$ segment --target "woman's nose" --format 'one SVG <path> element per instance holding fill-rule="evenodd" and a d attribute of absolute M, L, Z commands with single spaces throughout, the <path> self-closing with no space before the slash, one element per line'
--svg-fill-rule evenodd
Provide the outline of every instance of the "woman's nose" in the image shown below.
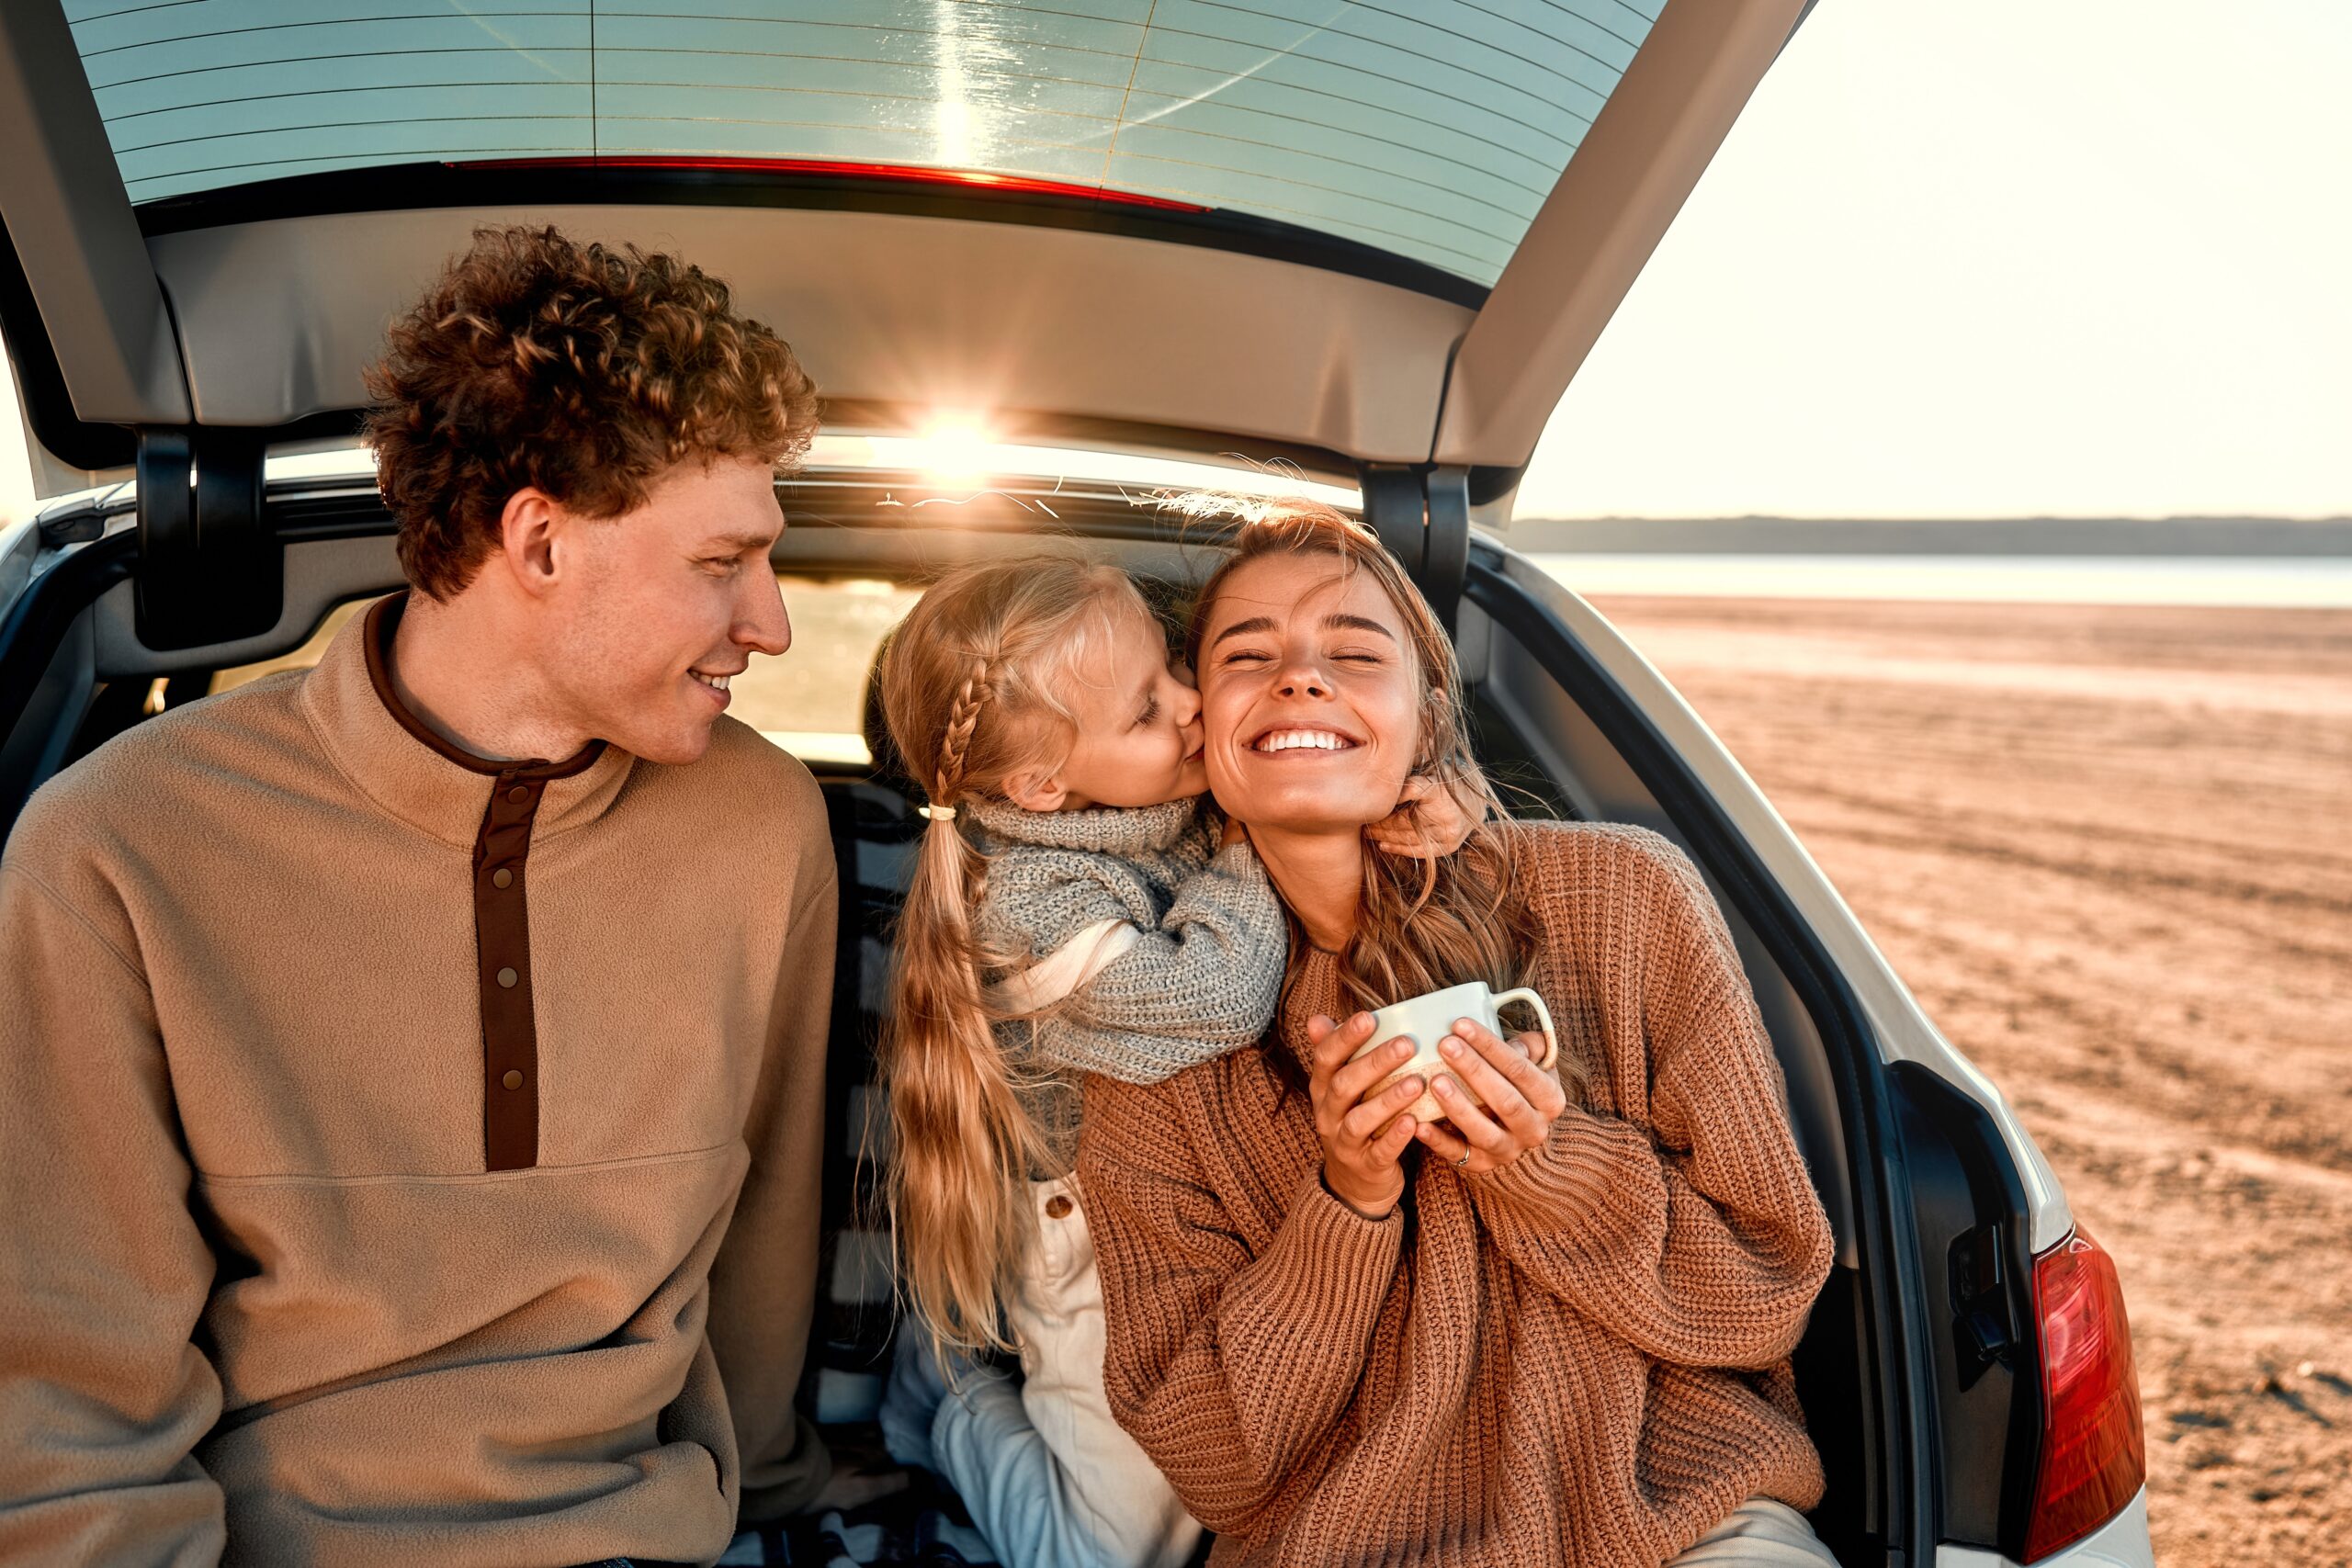
<path fill-rule="evenodd" d="M 1318 698 L 1329 695 L 1330 687 L 1323 672 L 1314 665 L 1300 663 L 1281 671 L 1277 684 L 1279 694 L 1285 696 L 1302 696 Z"/>

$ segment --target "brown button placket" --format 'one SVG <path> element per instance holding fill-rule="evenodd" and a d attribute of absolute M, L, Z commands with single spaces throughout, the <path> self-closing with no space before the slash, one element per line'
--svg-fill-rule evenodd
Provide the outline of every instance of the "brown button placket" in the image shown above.
<path fill-rule="evenodd" d="M 491 780 L 490 796 L 478 829 L 472 862 L 472 889 L 477 935 L 477 972 L 482 1045 L 483 1131 L 485 1168 L 493 1171 L 531 1168 L 537 1163 L 538 1134 L 538 1067 L 525 874 L 537 813 L 548 784 L 584 773 L 606 752 L 603 740 L 590 740 L 568 760 L 506 762 L 486 759 L 459 748 L 410 711 L 391 676 L 390 656 L 407 602 L 404 594 L 379 601 L 368 613 L 364 643 L 369 681 L 389 715 L 421 746 L 476 777 Z"/>
<path fill-rule="evenodd" d="M 536 817 L 547 779 L 510 770 L 498 775 L 480 828 L 472 861 L 483 1053 L 485 1168 L 493 1171 L 530 1168 L 537 1162 L 538 1076 L 526 902 L 526 866 Z"/>

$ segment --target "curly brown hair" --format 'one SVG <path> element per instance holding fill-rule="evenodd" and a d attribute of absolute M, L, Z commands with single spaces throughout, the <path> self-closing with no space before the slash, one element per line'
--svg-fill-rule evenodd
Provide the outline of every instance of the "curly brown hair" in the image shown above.
<path fill-rule="evenodd" d="M 551 227 L 482 227 L 413 309 L 390 327 L 385 357 L 366 375 L 373 407 L 365 428 L 378 462 L 379 490 L 398 525 L 398 552 L 410 582 L 440 601 L 462 590 L 497 545 L 503 509 L 515 491 L 533 486 L 588 516 L 614 517 L 643 502 L 653 478 L 687 457 L 753 459 L 789 468 L 805 457 L 819 423 L 817 390 L 788 345 L 766 326 L 734 312 L 726 285 L 671 255 L 575 242 Z"/>

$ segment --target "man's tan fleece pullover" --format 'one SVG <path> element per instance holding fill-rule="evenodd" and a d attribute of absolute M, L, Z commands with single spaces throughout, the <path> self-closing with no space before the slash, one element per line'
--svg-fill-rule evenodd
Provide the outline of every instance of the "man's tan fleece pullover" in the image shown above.
<path fill-rule="evenodd" d="M 1404 1203 L 1379 1223 L 1364 1219 L 1324 1191 L 1312 1110 L 1304 1092 L 1283 1093 L 1262 1053 L 1306 1051 L 1306 1019 L 1344 1016 L 1333 958 L 1310 952 L 1295 975 L 1275 1036 L 1151 1089 L 1089 1079 L 1080 1161 L 1108 1315 L 1106 1384 L 1112 1407 L 1217 1540 L 1217 1563 L 1647 1567 L 1675 1556 L 1751 1496 L 1812 1506 L 1823 1477 L 1795 1401 L 1788 1359 L 1831 1261 L 1832 1237 L 1788 1128 L 1780 1074 L 1720 913 L 1681 852 L 1640 829 L 1547 824 L 1526 829 L 1516 867 L 1546 933 L 1532 980 L 1560 1025 L 1562 1055 L 1590 1071 L 1589 1108 L 1564 1111 L 1546 1143 L 1500 1170 L 1465 1177 L 1440 1159 L 1416 1159 Z"/>
<path fill-rule="evenodd" d="M 563 763 L 487 763 L 447 747 L 401 709 L 381 668 L 399 599 L 351 622 L 314 671 L 281 673 L 138 727 L 39 792 L 0 861 L 0 1561 L 15 1562 L 571 1564 L 617 1555 L 708 1562 L 726 1549 L 738 1512 L 781 1512 L 821 1483 L 825 1455 L 791 1407 L 810 1320 L 836 888 L 824 810 L 806 769 L 726 718 L 702 761 L 661 767 L 599 745 Z"/>

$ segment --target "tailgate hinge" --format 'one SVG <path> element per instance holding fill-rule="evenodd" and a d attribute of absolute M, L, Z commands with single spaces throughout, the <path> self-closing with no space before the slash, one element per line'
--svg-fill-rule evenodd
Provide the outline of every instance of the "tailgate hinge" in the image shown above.
<path fill-rule="evenodd" d="M 1457 466 L 1364 464 L 1360 470 L 1364 518 L 1383 544 L 1407 569 L 1449 633 L 1453 635 L 1466 571 L 1469 538 L 1469 469 Z"/>
<path fill-rule="evenodd" d="M 275 627 L 283 614 L 284 551 L 264 516 L 264 433 L 196 427 L 143 427 L 138 432 L 136 625 L 140 642 L 158 652 L 258 636 Z"/>

